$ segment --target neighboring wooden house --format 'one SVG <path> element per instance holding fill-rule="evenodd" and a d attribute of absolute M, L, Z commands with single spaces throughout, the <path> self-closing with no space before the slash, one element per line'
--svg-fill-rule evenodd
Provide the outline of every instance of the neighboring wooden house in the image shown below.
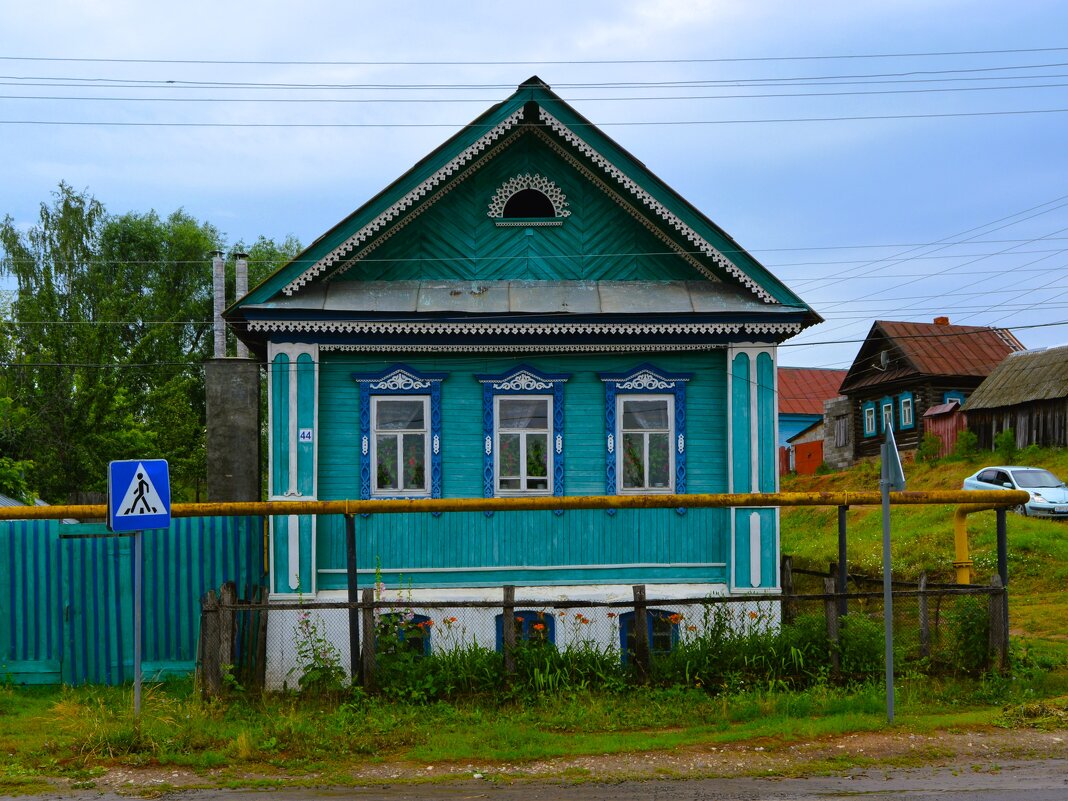
<path fill-rule="evenodd" d="M 837 369 L 780 367 L 778 374 L 780 472 L 803 472 L 810 475 L 823 461 L 823 415 L 825 402 L 837 396 L 839 387 L 848 371 Z M 797 444 L 803 444 L 803 453 L 799 455 L 796 451 Z M 799 442 L 795 442 L 795 438 L 803 433 L 807 436 Z"/>
<path fill-rule="evenodd" d="M 980 447 L 992 450 L 995 437 L 1006 429 L 1014 430 L 1017 446 L 1022 448 L 1032 444 L 1047 447 L 1068 447 L 1068 345 L 1042 350 L 1032 350 L 1010 354 L 979 386 L 963 406 L 968 428 L 978 436 Z"/>
<path fill-rule="evenodd" d="M 924 433 L 924 414 L 929 408 L 956 399 L 962 403 L 1007 355 L 1024 348 L 1008 330 L 976 326 L 950 325 L 948 318 L 940 317 L 933 323 L 875 321 L 839 390 L 849 398 L 853 422 L 853 459 L 878 455 L 887 425 L 893 425 L 899 450 L 916 450 Z"/>
<path fill-rule="evenodd" d="M 732 239 L 534 77 L 414 166 L 232 307 L 226 317 L 253 353 L 268 362 L 271 499 L 505 497 L 651 493 L 771 492 L 776 491 L 776 345 L 821 319 Z M 359 522 L 359 582 L 367 587 L 378 568 L 387 585 L 403 580 L 417 600 L 499 598 L 501 585 L 526 585 L 525 597 L 629 597 L 633 583 L 659 584 L 661 593 L 775 592 L 778 586 L 778 512 L 768 509 L 645 510 L 373 515 Z M 273 517 L 270 544 L 272 597 L 341 594 L 347 582 L 342 518 Z"/>

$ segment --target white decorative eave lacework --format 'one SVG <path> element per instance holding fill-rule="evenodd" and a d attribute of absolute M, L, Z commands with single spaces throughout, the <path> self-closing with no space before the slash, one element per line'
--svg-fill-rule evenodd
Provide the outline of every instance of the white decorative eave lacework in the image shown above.
<path fill-rule="evenodd" d="M 775 299 L 765 290 L 693 229 L 637 184 L 563 123 L 543 108 L 539 108 L 539 118 L 556 133 L 576 148 L 669 224 L 702 252 L 739 281 L 766 303 L 776 303 Z"/>
<path fill-rule="evenodd" d="M 570 216 L 571 212 L 567 209 L 568 203 L 562 190 L 551 180 L 536 173 L 532 175 L 527 173 L 515 176 L 504 182 L 496 191 L 489 205 L 488 216 L 492 218 L 502 219 L 504 215 L 504 208 L 510 198 L 517 193 L 526 189 L 533 189 L 545 195 L 552 204 L 555 216 L 559 218 Z"/>
<path fill-rule="evenodd" d="M 676 383 L 686 383 L 688 378 L 669 379 L 647 370 L 643 370 L 621 383 L 617 379 L 607 378 L 602 378 L 602 382 L 613 382 L 618 390 L 629 390 L 633 391 L 648 390 L 669 390 L 675 388 Z"/>
<path fill-rule="evenodd" d="M 799 333 L 802 329 L 801 323 L 748 323 L 744 326 L 746 333 L 754 334 L 773 334 L 788 333 L 792 334 Z"/>
<path fill-rule="evenodd" d="M 373 391 L 391 390 L 396 391 L 404 391 L 418 389 L 430 389 L 432 381 L 417 377 L 403 370 L 397 370 L 384 378 L 378 379 L 355 378 L 358 383 L 365 383 L 369 385 L 369 389 Z"/>
<path fill-rule="evenodd" d="M 524 323 L 473 322 L 469 323 L 398 321 L 250 321 L 246 328 L 251 332 L 311 332 L 347 334 L 352 333 L 516 335 L 547 334 L 738 334 L 742 328 L 741 324 L 708 322 L 675 324 L 667 323 L 588 323 L 566 322 Z M 792 330 L 800 331 L 800 324 L 781 324 L 784 329 L 793 326 Z"/>
<path fill-rule="evenodd" d="M 482 344 L 349 344 L 326 343 L 318 345 L 320 352 L 370 352 L 374 353 L 395 352 L 444 353 L 600 353 L 608 352 L 619 353 L 686 352 L 706 352 L 728 348 L 727 344 L 689 343 L 653 343 L 623 344 L 613 343 L 591 344 L 518 344 L 514 345 Z"/>
<path fill-rule="evenodd" d="M 282 290 L 284 294 L 291 295 L 329 267 L 339 261 L 356 247 L 374 235 L 476 156 L 503 134 L 518 124 L 523 115 L 524 109 L 520 108 L 492 128 L 459 154 L 397 201 L 290 283 Z"/>

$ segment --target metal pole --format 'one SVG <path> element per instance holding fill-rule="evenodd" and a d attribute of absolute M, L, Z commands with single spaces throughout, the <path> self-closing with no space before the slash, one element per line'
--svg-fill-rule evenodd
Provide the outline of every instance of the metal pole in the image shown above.
<path fill-rule="evenodd" d="M 885 444 L 881 446 L 882 452 L 882 478 L 880 482 L 882 497 L 883 547 L 883 580 L 886 692 L 887 716 L 888 722 L 893 723 L 894 717 L 894 691 L 892 605 L 890 529 L 890 505 L 889 446 Z"/>
<path fill-rule="evenodd" d="M 350 605 L 348 610 L 349 626 L 350 660 L 350 674 L 355 684 L 358 680 L 362 685 L 362 661 L 360 657 L 360 610 L 354 605 L 359 601 L 357 577 L 357 558 L 354 515 L 344 515 L 346 538 L 346 551 L 348 600 Z"/>
<path fill-rule="evenodd" d="M 142 592 L 142 531 L 135 531 L 133 539 L 133 561 L 134 565 L 133 586 L 133 624 L 134 632 L 133 655 L 134 682 L 133 699 L 133 709 L 135 719 L 139 717 L 141 704 L 142 674 L 142 607 L 143 603 Z"/>
<path fill-rule="evenodd" d="M 838 506 L 838 582 L 837 591 L 841 594 L 838 600 L 838 615 L 845 616 L 848 612 L 848 601 L 846 597 L 848 576 L 847 567 L 847 516 L 848 506 Z"/>

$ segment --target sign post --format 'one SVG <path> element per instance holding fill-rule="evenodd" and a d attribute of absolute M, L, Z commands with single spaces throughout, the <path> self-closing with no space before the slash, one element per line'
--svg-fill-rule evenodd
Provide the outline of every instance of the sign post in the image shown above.
<path fill-rule="evenodd" d="M 146 529 L 169 527 L 171 506 L 168 463 L 164 460 L 111 461 L 108 471 L 107 527 L 113 532 L 133 532 L 133 625 L 134 629 L 133 660 L 134 680 L 133 703 L 135 719 L 140 711 L 142 676 L 141 665 L 142 660 L 143 554 L 142 531 Z"/>
<path fill-rule="evenodd" d="M 894 437 L 892 425 L 888 422 L 886 428 L 886 437 L 881 449 L 881 475 L 880 486 L 882 507 L 884 623 L 886 686 L 886 698 L 888 722 L 892 723 L 894 719 L 894 675 L 893 652 L 893 605 L 891 575 L 890 504 L 889 495 L 891 491 L 903 491 L 906 486 L 902 465 Z"/>

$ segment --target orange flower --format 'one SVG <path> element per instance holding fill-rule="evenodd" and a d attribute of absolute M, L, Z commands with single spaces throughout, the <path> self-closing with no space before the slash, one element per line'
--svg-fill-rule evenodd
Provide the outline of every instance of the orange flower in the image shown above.
<path fill-rule="evenodd" d="M 536 631 L 542 631 L 545 629 L 545 625 L 541 623 L 536 623 L 531 627 Z"/>
<path fill-rule="evenodd" d="M 617 613 L 612 612 L 608 612 L 606 616 L 611 619 L 617 617 Z"/>
<path fill-rule="evenodd" d="M 670 615 L 669 620 L 673 625 L 679 624 L 683 619 L 683 615 L 677 613 Z"/>
<path fill-rule="evenodd" d="M 583 617 L 580 618 L 580 623 L 583 625 L 587 625 L 591 623 L 591 620 L 583 616 Z"/>
<path fill-rule="evenodd" d="M 697 627 L 693 625 L 689 625 L 691 626 L 687 626 L 687 630 L 691 632 L 695 632 L 697 629 Z"/>
<path fill-rule="evenodd" d="M 451 624 L 457 622 L 457 618 L 455 617 L 450 617 L 448 618 L 447 618 L 446 622 Z"/>
<path fill-rule="evenodd" d="M 750 619 L 754 619 L 754 620 L 758 618 L 758 613 L 754 611 L 749 611 L 748 615 Z"/>

